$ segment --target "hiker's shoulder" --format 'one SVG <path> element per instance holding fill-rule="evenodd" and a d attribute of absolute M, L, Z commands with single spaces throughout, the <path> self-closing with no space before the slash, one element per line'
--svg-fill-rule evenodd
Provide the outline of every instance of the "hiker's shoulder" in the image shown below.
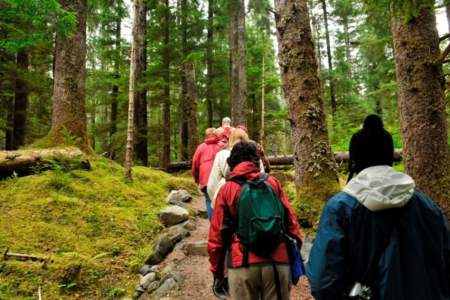
<path fill-rule="evenodd" d="M 329 199 L 324 208 L 324 211 L 331 213 L 341 212 L 345 211 L 347 212 L 351 211 L 354 207 L 358 205 L 358 203 L 357 199 L 347 193 L 343 192 L 339 192 Z"/>

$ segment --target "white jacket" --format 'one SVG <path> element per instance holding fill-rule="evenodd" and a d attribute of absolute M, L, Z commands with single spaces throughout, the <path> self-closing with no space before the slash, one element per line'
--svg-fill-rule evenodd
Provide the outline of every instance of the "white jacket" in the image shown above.
<path fill-rule="evenodd" d="M 207 188 L 207 192 L 212 203 L 211 204 L 214 208 L 215 201 L 218 193 L 221 187 L 226 183 L 226 178 L 231 174 L 230 169 L 227 160 L 231 153 L 231 149 L 223 149 L 216 154 L 212 169 L 208 181 Z M 264 167 L 262 162 L 260 159 L 260 168 L 261 172 L 264 172 Z"/>

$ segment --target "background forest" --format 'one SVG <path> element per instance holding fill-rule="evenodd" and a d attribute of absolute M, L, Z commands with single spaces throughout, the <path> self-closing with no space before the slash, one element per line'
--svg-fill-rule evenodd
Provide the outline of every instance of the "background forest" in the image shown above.
<path fill-rule="evenodd" d="M 450 1 L 445 0 L 71 0 L 0 0 L 0 149 L 0 157 L 0 248 L 44 255 L 53 258 L 48 267 L 21 261 L 0 261 L 0 299 L 35 299 L 42 287 L 49 299 L 115 299 L 135 292 L 137 272 L 153 250 L 153 242 L 164 229 L 157 214 L 166 204 L 166 194 L 175 189 L 185 189 L 197 199 L 197 188 L 188 172 L 171 175 L 166 172 L 175 162 L 189 161 L 207 127 L 218 127 L 223 116 L 232 117 L 233 125 L 246 124 L 251 138 L 261 143 L 268 155 L 290 160 L 287 168 L 275 168 L 272 174 L 282 181 L 305 232 L 313 232 L 322 206 L 345 182 L 343 152 L 333 157 L 333 152 L 347 151 L 351 135 L 359 129 L 366 115 L 374 113 L 381 115 L 394 138 L 395 148 L 401 148 L 402 162 L 395 166 L 413 177 L 419 190 L 429 195 L 450 216 L 449 82 Z M 26 159 L 38 161 L 24 175 L 15 172 Z M 39 160 L 53 151 L 58 153 L 44 163 Z M 69 163 L 57 155 L 69 156 Z M 72 153 L 81 154 L 73 160 Z"/>
<path fill-rule="evenodd" d="M 170 149 L 170 161 L 185 160 L 189 156 L 183 124 L 189 116 L 184 113 L 187 97 L 197 103 L 198 119 L 195 141 L 201 141 L 203 130 L 210 126 L 218 126 L 222 117 L 231 115 L 230 36 L 235 28 L 230 28 L 230 1 L 214 0 L 148 1 L 146 5 L 145 35 L 146 55 L 140 63 L 143 77 L 138 88 L 142 95 L 135 113 L 140 128 L 136 140 L 136 160 L 143 165 L 162 166 L 163 149 Z M 395 139 L 395 147 L 401 148 L 392 37 L 389 28 L 390 18 L 382 4 L 372 5 L 363 1 L 343 0 L 322 1 L 310 0 L 309 4 L 312 29 L 322 82 L 331 144 L 334 151 L 346 151 L 351 134 L 360 127 L 363 117 L 369 113 L 381 114 Z M 1 40 L 0 65 L 0 138 L 3 149 L 13 149 L 34 143 L 47 135 L 51 127 L 55 33 L 70 34 L 76 22 L 74 14 L 63 10 L 56 0 L 35 1 L 3 0 L 0 21 Z M 86 105 L 90 146 L 98 153 L 123 162 L 125 152 L 131 30 L 131 2 L 119 0 L 94 0 L 85 7 L 87 16 Z M 264 145 L 268 154 L 292 154 L 287 108 L 282 91 L 277 57 L 278 45 L 275 34 L 273 4 L 268 0 L 254 0 L 247 3 L 245 22 L 246 121 L 252 138 L 260 140 L 262 97 L 265 103 L 264 120 Z M 190 77 L 185 75 L 184 67 L 191 64 L 193 69 Z M 437 3 L 442 21 L 443 3 Z M 168 109 L 169 115 L 164 115 L 164 109 Z M 189 85 L 193 91 L 185 91 Z M 161 147 L 165 142 L 169 147 Z"/>

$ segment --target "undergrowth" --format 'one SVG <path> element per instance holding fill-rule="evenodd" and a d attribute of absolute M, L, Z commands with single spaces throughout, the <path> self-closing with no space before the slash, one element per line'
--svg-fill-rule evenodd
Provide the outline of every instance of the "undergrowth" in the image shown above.
<path fill-rule="evenodd" d="M 124 170 L 120 165 L 108 160 L 100 158 L 92 161 L 92 171 L 78 170 L 67 172 L 60 170 L 50 170 L 36 175 L 0 181 L 0 251 L 7 249 L 12 252 L 16 252 L 51 258 L 52 262 L 44 266 L 40 263 L 28 261 L 0 260 L 0 299 L 37 299 L 37 290 L 41 287 L 43 299 L 115 299 L 126 294 L 131 294 L 135 286 L 135 273 L 150 253 L 152 240 L 162 228 L 157 219 L 158 210 L 165 205 L 165 197 L 172 188 L 183 188 L 195 193 L 197 188 L 189 177 L 174 177 L 163 172 L 141 167 L 134 168 L 134 181 L 128 184 L 124 179 Z"/>

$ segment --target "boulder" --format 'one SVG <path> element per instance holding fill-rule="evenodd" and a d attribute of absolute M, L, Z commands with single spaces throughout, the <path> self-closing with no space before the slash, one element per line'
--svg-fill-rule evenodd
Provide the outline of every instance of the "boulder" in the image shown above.
<path fill-rule="evenodd" d="M 140 286 L 147 291 L 148 291 L 149 287 L 153 282 L 157 281 L 157 274 L 153 272 L 151 272 L 141 278 L 140 282 Z"/>
<path fill-rule="evenodd" d="M 188 220 L 181 224 L 182 227 L 183 225 L 183 228 L 189 231 L 193 231 L 196 230 L 197 226 L 196 222 L 192 218 Z"/>
<path fill-rule="evenodd" d="M 174 206 L 165 207 L 160 211 L 159 216 L 162 223 L 166 226 L 170 226 L 178 224 L 188 220 L 189 216 L 189 212 L 186 209 L 179 206 L 174 205 Z"/>
<path fill-rule="evenodd" d="M 161 297 L 166 294 L 173 290 L 178 289 L 179 286 L 174 278 L 169 278 L 163 282 L 159 288 L 155 291 L 153 295 L 157 297 Z"/>
<path fill-rule="evenodd" d="M 160 286 L 160 282 L 158 281 L 154 281 L 150 283 L 146 288 L 147 293 L 151 293 L 155 291 Z"/>
<path fill-rule="evenodd" d="M 172 190 L 168 196 L 167 195 L 166 201 L 168 204 L 177 205 L 184 202 L 184 203 L 189 202 L 192 200 L 192 196 L 185 190 L 181 190 Z"/>
<path fill-rule="evenodd" d="M 189 231 L 185 229 L 182 225 L 176 225 L 168 228 L 167 233 L 172 242 L 175 244 L 179 242 L 190 235 Z"/>
<path fill-rule="evenodd" d="M 152 272 L 152 266 L 147 264 L 143 264 L 145 265 L 140 268 L 138 273 L 143 276 L 147 275 L 150 272 Z"/>
<path fill-rule="evenodd" d="M 174 246 L 174 244 L 168 234 L 162 234 L 154 241 L 153 246 L 153 252 L 147 260 L 146 263 L 148 265 L 156 265 L 162 262 L 167 255 L 173 250 Z"/>
<path fill-rule="evenodd" d="M 197 216 L 204 219 L 208 219 L 208 216 L 206 208 L 201 208 L 197 210 L 196 216 Z"/>
<path fill-rule="evenodd" d="M 188 256 L 196 255 L 199 256 L 208 256 L 207 243 L 207 241 L 195 241 L 197 242 L 193 242 L 185 243 L 183 247 L 183 252 Z"/>

